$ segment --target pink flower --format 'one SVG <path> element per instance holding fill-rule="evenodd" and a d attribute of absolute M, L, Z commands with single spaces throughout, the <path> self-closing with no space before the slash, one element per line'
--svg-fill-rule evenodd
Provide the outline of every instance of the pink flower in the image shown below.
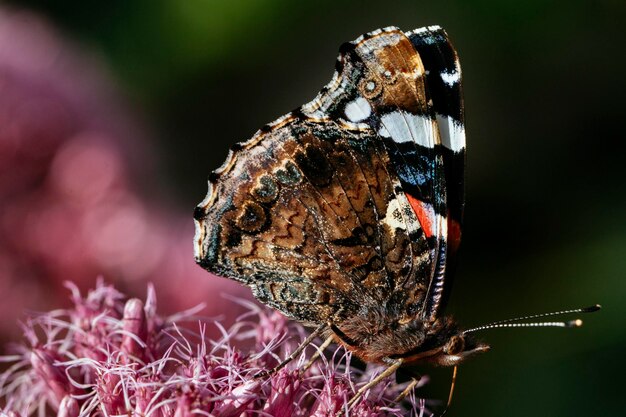
<path fill-rule="evenodd" d="M 298 370 L 293 370 L 281 369 L 271 381 L 271 391 L 269 392 L 268 399 L 263 411 L 272 416 L 277 417 L 289 417 L 295 414 L 296 404 L 296 396 L 300 390 L 301 380 Z"/>
<path fill-rule="evenodd" d="M 23 327 L 27 343 L 13 346 L 13 354 L 0 358 L 11 366 L 0 377 L 0 404 L 6 403 L 2 416 L 21 417 L 37 414 L 68 417 L 127 415 L 132 414 L 155 417 L 190 417 L 198 415 L 229 417 L 264 415 L 277 417 L 300 416 L 333 416 L 340 410 L 347 411 L 347 415 L 363 417 L 417 415 L 424 412 L 424 405 L 414 399 L 398 405 L 392 401 L 406 385 L 388 381 L 374 388 L 349 411 L 346 405 L 358 387 L 368 382 L 379 371 L 380 367 L 369 367 L 362 371 L 350 367 L 350 354 L 339 348 L 329 349 L 331 356 L 322 356 L 311 368 L 303 369 L 307 356 L 302 356 L 268 378 L 254 378 L 260 371 L 269 369 L 297 347 L 305 332 L 301 325 L 289 322 L 281 315 L 253 305 L 251 310 L 229 329 L 223 328 L 219 322 L 195 317 L 192 310 L 175 316 L 176 320 L 157 315 L 155 291 L 149 288 L 146 304 L 135 298 L 127 299 L 114 288 L 99 281 L 96 288 L 83 296 L 73 284 L 66 284 L 71 291 L 72 308 L 32 316 Z M 214 326 L 222 336 L 213 340 L 206 336 L 208 326 Z"/>
<path fill-rule="evenodd" d="M 100 275 L 113 279 L 131 294 L 140 294 L 146 282 L 157 282 L 162 292 L 161 302 L 166 310 L 172 311 L 203 301 L 208 295 L 225 291 L 242 297 L 250 297 L 247 289 L 229 280 L 212 278 L 194 263 L 192 243 L 194 229 L 189 207 L 174 208 L 167 192 L 162 186 L 153 159 L 155 152 L 150 145 L 148 129 L 137 121 L 136 113 L 122 99 L 102 60 L 63 37 L 49 22 L 33 13 L 0 7 L 0 291 L 5 297 L 0 306 L 0 340 L 15 335 L 13 323 L 24 308 L 50 308 L 64 300 L 63 280 L 72 280 L 81 289 L 93 287 L 93 277 Z M 231 321 L 241 312 L 231 303 L 219 298 L 206 312 L 210 315 L 222 314 L 228 305 Z M 101 334 L 88 334 L 87 346 L 97 342 Z M 183 281 L 195 291 L 179 291 Z"/>

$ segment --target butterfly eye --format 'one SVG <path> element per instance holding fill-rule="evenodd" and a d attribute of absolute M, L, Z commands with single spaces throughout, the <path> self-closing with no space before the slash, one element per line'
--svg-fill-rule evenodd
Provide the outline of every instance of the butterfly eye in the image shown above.
<path fill-rule="evenodd" d="M 359 84 L 359 90 L 363 96 L 368 99 L 372 99 L 379 95 L 382 91 L 382 85 L 379 81 L 372 77 L 365 77 Z"/>
<path fill-rule="evenodd" d="M 455 336 L 457 335 L 451 337 L 444 347 L 443 350 L 445 354 L 451 355 L 455 355 L 460 353 L 464 350 L 465 344 L 463 336 Z"/>

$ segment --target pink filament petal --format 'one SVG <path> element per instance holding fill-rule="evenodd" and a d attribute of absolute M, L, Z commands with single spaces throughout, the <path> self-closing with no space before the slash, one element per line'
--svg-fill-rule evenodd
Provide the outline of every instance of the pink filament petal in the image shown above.
<path fill-rule="evenodd" d="M 61 402 L 59 406 L 59 411 L 58 409 L 57 417 L 78 417 L 80 409 L 79 405 L 76 399 L 75 399 L 70 396 L 65 396 Z"/>
<path fill-rule="evenodd" d="M 128 355 L 143 361 L 145 358 L 145 344 L 148 335 L 147 330 L 146 316 L 143 303 L 141 300 L 134 298 L 127 301 L 124 309 L 123 318 L 123 330 L 125 331 L 122 342 L 122 351 Z M 139 341 L 145 342 L 141 344 Z"/>
<path fill-rule="evenodd" d="M 290 417 L 295 413 L 296 405 L 296 399 L 299 393 L 299 390 L 302 383 L 298 370 L 291 371 L 284 368 L 271 379 L 271 390 L 263 411 L 274 417 Z"/>
<path fill-rule="evenodd" d="M 33 350 L 30 356 L 30 361 L 33 368 L 49 389 L 48 396 L 55 408 L 58 408 L 63 398 L 70 393 L 71 386 L 64 372 L 64 368 L 55 364 L 56 359 L 54 354 L 43 349 L 39 348 Z"/>
<path fill-rule="evenodd" d="M 248 406 L 253 401 L 259 398 L 258 394 L 261 387 L 262 381 L 256 379 L 252 379 L 246 382 L 232 390 L 231 397 L 224 400 L 220 406 L 216 408 L 213 412 L 216 416 L 225 417 L 232 417 L 240 415 Z"/>

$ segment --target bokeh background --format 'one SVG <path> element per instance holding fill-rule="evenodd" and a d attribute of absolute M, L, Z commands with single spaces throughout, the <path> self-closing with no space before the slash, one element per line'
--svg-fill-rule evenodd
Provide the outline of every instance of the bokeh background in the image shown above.
<path fill-rule="evenodd" d="M 573 416 L 622 415 L 626 348 L 626 168 L 625 101 L 626 3 L 622 0 L 580 1 L 533 0 L 521 2 L 502 0 L 412 1 L 345 1 L 229 0 L 141 1 L 112 0 L 104 2 L 7 1 L 0 4 L 0 292 L 0 340 L 14 339 L 22 310 L 56 307 L 65 294 L 61 281 L 71 279 L 88 289 L 99 273 L 131 294 L 143 295 L 147 281 L 155 282 L 165 310 L 174 311 L 211 299 L 210 313 L 233 317 L 232 303 L 219 301 L 216 290 L 245 297 L 248 291 L 225 280 L 210 277 L 193 264 L 191 212 L 206 193 L 206 174 L 221 164 L 231 144 L 248 138 L 261 126 L 312 98 L 331 76 L 338 45 L 374 28 L 396 25 L 406 30 L 437 23 L 447 30 L 459 52 L 463 68 L 468 132 L 467 207 L 463 249 L 449 310 L 467 327 L 509 317 L 601 303 L 604 310 L 588 317 L 582 329 L 490 330 L 480 336 L 494 347 L 490 353 L 461 366 L 451 416 Z M 451 370 L 423 369 L 433 380 L 423 395 L 446 399 Z"/>

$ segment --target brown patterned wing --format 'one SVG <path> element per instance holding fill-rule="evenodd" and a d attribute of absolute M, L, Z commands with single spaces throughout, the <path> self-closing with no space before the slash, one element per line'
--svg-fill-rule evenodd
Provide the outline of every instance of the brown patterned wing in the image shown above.
<path fill-rule="evenodd" d="M 289 115 L 234 151 L 222 168 L 213 175 L 209 194 L 197 211 L 196 255 L 200 264 L 211 272 L 240 281 L 248 285 L 259 300 L 298 320 L 311 323 L 324 323 L 333 320 L 341 308 L 341 316 L 353 315 L 363 305 L 380 302 L 393 288 L 394 278 L 410 268 L 411 258 L 408 237 L 396 233 L 384 222 L 394 193 L 384 154 L 378 147 L 377 138 L 363 131 L 345 129 L 333 123 L 319 123 Z"/>

